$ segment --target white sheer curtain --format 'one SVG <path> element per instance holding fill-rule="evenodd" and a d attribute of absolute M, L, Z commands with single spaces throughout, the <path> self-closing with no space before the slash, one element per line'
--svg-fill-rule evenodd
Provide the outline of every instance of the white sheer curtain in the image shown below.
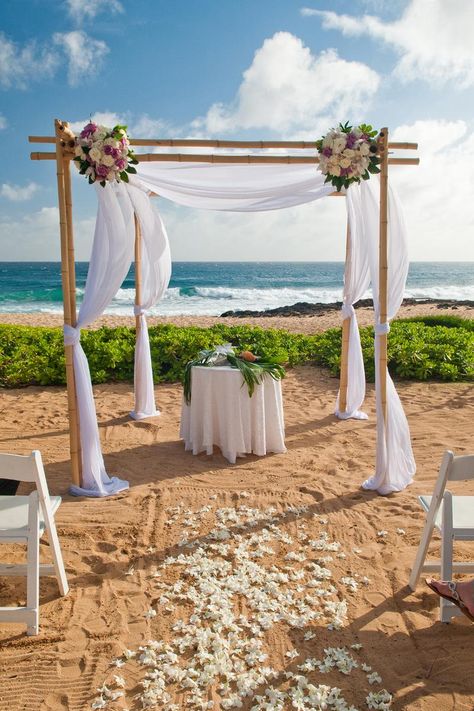
<path fill-rule="evenodd" d="M 105 469 L 100 443 L 97 419 L 88 362 L 80 343 L 80 331 L 101 315 L 121 285 L 129 269 L 133 255 L 134 214 L 132 205 L 126 189 L 123 184 L 107 184 L 106 188 L 96 187 L 99 202 L 94 239 L 83 301 L 79 311 L 77 327 L 64 326 L 64 344 L 73 346 L 73 355 L 77 401 L 80 427 L 82 464 L 82 487 L 74 485 L 69 489 L 73 494 L 99 497 L 113 494 L 129 487 L 128 482 L 114 477 L 110 478 Z"/>
<path fill-rule="evenodd" d="M 145 312 L 161 299 L 167 288 L 171 277 L 171 258 L 167 234 L 159 214 L 154 210 L 146 192 L 137 180 L 127 187 L 134 210 L 139 220 L 141 235 L 141 303 L 135 306 L 135 315 L 139 315 L 140 323 L 135 350 L 134 384 L 135 398 L 135 406 L 130 416 L 137 420 L 161 414 L 156 407 L 151 356 L 148 330 Z"/>
<path fill-rule="evenodd" d="M 348 379 L 346 397 L 346 408 L 344 412 L 339 410 L 340 391 L 337 397 L 335 415 L 341 419 L 367 419 L 367 414 L 359 410 L 365 398 L 366 383 L 364 365 L 357 319 L 353 305 L 362 298 L 370 283 L 370 276 L 366 242 L 363 233 L 363 226 L 357 218 L 361 211 L 361 195 L 360 186 L 353 185 L 347 190 L 346 203 L 349 229 L 348 240 L 348 250 L 345 267 L 342 312 L 343 318 L 350 318 L 348 356 Z"/>
<path fill-rule="evenodd" d="M 367 244 L 375 311 L 375 361 L 376 379 L 377 441 L 375 474 L 363 483 L 363 488 L 377 491 L 381 494 L 388 494 L 395 491 L 400 491 L 410 484 L 416 471 L 416 467 L 412 450 L 409 427 L 401 402 L 387 369 L 387 422 L 385 422 L 382 408 L 380 388 L 380 364 L 379 357 L 380 335 L 389 331 L 389 325 L 380 324 L 379 303 L 379 200 L 380 180 L 372 177 L 370 181 L 365 182 L 360 186 L 361 208 L 357 213 L 357 219 L 363 231 Z M 406 229 L 402 209 L 395 191 L 389 187 L 388 206 L 388 322 L 394 318 L 402 302 L 409 264 L 408 259 Z"/>
<path fill-rule="evenodd" d="M 324 176 L 311 164 L 221 164 L 172 162 L 140 163 L 137 169 L 140 181 L 151 191 L 182 205 L 204 209 L 244 212 L 274 210 L 299 205 L 319 199 L 335 191 L 332 186 L 324 183 Z"/>

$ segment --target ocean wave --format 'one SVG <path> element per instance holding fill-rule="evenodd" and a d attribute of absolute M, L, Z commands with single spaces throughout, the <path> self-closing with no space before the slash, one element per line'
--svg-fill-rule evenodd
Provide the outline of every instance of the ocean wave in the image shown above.
<path fill-rule="evenodd" d="M 172 287 L 167 290 L 161 302 L 150 309 L 150 314 L 159 316 L 200 315 L 215 316 L 229 310 L 244 310 L 259 311 L 292 305 L 298 302 L 319 303 L 333 303 L 342 299 L 342 288 L 269 288 L 263 289 L 222 287 Z M 45 289 L 42 294 L 35 294 L 34 298 L 13 299 L 6 294 L 0 299 L 0 312 L 23 313 L 38 312 L 58 314 L 62 312 L 62 290 L 54 290 L 54 298 L 50 298 L 51 290 Z M 460 285 L 442 286 L 412 287 L 405 289 L 405 297 L 419 299 L 428 298 L 442 300 L 474 301 L 474 285 Z M 132 316 L 135 297 L 135 291 L 132 287 L 119 290 L 113 301 L 106 310 L 105 314 L 125 315 Z M 77 289 L 78 303 L 83 293 L 84 289 Z M 370 298 L 372 293 L 368 290 L 362 298 Z"/>

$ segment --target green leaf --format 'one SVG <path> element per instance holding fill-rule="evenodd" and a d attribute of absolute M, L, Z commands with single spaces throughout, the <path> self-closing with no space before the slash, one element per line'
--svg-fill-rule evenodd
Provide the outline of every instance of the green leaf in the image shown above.
<path fill-rule="evenodd" d="M 121 173 L 120 171 L 120 177 L 123 181 L 127 183 L 129 182 L 129 178 L 127 173 L 126 171 L 122 171 Z"/>
<path fill-rule="evenodd" d="M 131 174 L 136 174 L 137 172 L 137 170 L 132 166 L 128 166 L 125 171 Z"/>
<path fill-rule="evenodd" d="M 105 188 L 106 184 L 106 181 L 100 181 L 100 185 Z"/>

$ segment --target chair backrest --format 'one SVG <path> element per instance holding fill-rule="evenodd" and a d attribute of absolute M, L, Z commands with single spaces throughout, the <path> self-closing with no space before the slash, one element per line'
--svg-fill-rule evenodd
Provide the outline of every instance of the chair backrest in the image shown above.
<path fill-rule="evenodd" d="M 0 478 L 7 479 L 11 479 L 24 482 L 37 482 L 37 460 L 36 455 L 38 455 L 41 462 L 41 456 L 38 451 L 34 451 L 29 455 L 23 455 L 0 453 Z"/>
<path fill-rule="evenodd" d="M 448 471 L 448 479 L 454 481 L 474 479 L 474 455 L 464 455 L 462 456 L 452 457 Z"/>
<path fill-rule="evenodd" d="M 0 478 L 9 479 L 25 482 L 35 483 L 41 503 L 49 506 L 49 493 L 40 451 L 35 450 L 29 455 L 21 455 L 0 453 Z"/>

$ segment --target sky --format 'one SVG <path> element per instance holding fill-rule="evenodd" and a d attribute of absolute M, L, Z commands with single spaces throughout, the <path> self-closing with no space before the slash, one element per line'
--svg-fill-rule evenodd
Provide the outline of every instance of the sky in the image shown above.
<path fill-rule="evenodd" d="M 0 261 L 55 261 L 60 259 L 55 163 L 31 161 L 28 135 L 53 135 L 55 117 L 71 122 L 77 132 L 91 117 L 107 126 L 125 122 L 132 137 L 315 140 L 339 122 L 369 123 L 378 128 L 388 125 L 390 139 L 419 142 L 420 166 L 390 167 L 390 179 L 401 195 L 408 225 L 410 258 L 415 261 L 474 261 L 474 50 L 474 0 L 136 0 L 3 0 L 0 30 Z M 333 198 L 291 209 L 251 215 L 190 210 L 159 199 L 157 204 L 167 227 L 174 261 L 331 261 L 345 258 L 345 200 Z M 77 260 L 89 259 L 96 212 L 96 193 L 73 168 L 74 218 Z"/>

